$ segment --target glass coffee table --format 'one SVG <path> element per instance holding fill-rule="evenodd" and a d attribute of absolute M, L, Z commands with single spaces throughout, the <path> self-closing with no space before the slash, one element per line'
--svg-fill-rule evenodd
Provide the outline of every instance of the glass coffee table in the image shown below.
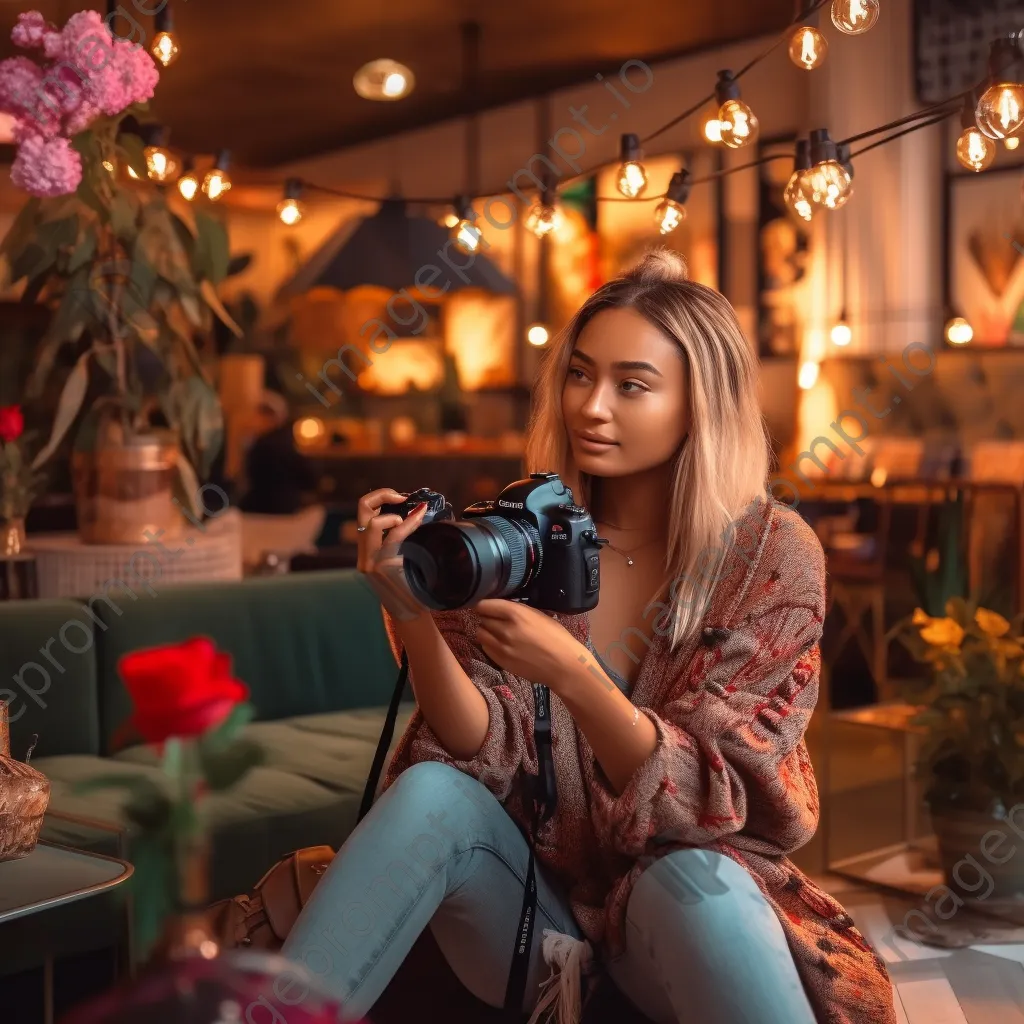
<path fill-rule="evenodd" d="M 132 865 L 120 859 L 40 841 L 32 853 L 20 859 L 0 862 L 0 948 L 16 949 L 27 956 L 26 943 L 38 949 L 44 972 L 44 1018 L 47 1024 L 53 1021 L 53 966 L 56 946 L 61 945 L 60 953 L 70 952 L 61 934 L 62 908 L 113 890 L 125 883 L 133 873 Z M 30 919 L 46 925 L 41 928 L 27 928 Z"/>

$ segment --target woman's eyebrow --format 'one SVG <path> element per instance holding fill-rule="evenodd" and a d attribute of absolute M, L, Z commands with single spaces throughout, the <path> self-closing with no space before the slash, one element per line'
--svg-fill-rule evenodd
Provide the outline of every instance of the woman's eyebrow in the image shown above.
<path fill-rule="evenodd" d="M 663 376 L 657 368 L 648 362 L 642 361 L 619 361 L 613 364 L 613 369 L 647 371 L 659 377 Z M 572 358 L 575 358 L 590 365 L 596 365 L 596 360 L 578 349 L 574 349 L 572 353 Z"/>

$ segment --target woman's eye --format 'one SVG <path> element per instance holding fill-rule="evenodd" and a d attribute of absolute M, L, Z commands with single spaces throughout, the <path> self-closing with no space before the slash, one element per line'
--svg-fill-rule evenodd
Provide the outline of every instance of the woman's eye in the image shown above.
<path fill-rule="evenodd" d="M 569 369 L 568 373 L 569 377 L 575 380 L 581 380 L 585 377 L 585 373 L 581 369 L 573 367 Z"/>
<path fill-rule="evenodd" d="M 620 385 L 622 389 L 628 393 L 639 393 L 649 390 L 645 386 L 635 381 L 630 381 L 626 380 Z"/>

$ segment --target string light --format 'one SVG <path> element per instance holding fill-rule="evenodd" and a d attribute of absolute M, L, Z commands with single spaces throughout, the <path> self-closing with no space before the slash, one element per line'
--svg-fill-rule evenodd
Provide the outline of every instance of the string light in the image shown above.
<path fill-rule="evenodd" d="M 798 374 L 798 385 L 803 390 L 811 390 L 817 382 L 819 374 L 819 362 L 812 360 L 807 360 L 801 364 Z"/>
<path fill-rule="evenodd" d="M 180 52 L 179 44 L 173 30 L 173 21 L 169 2 L 157 11 L 154 20 L 155 35 L 150 50 L 154 58 L 164 67 L 168 67 L 176 61 Z"/>
<path fill-rule="evenodd" d="M 286 181 L 284 189 L 284 198 L 278 203 L 276 211 L 279 218 L 286 226 L 294 226 L 302 220 L 305 214 L 305 207 L 300 201 L 302 194 L 302 187 L 299 179 L 291 178 Z"/>
<path fill-rule="evenodd" d="M 956 156 L 961 165 L 970 170 L 981 172 L 991 165 L 996 155 L 996 145 L 977 128 L 975 113 L 978 100 L 978 92 L 974 91 L 966 98 L 961 116 L 962 132 L 956 144 Z"/>
<path fill-rule="evenodd" d="M 358 95 L 366 99 L 378 101 L 397 101 L 410 94 L 415 86 L 415 77 L 409 67 L 387 58 L 382 58 L 363 65 L 353 76 L 353 85 Z"/>
<path fill-rule="evenodd" d="M 719 77 L 716 86 L 716 98 L 720 105 L 718 119 L 721 124 L 721 132 L 722 142 L 727 146 L 734 149 L 753 143 L 757 138 L 759 126 L 758 121 L 750 107 L 742 101 L 739 86 L 732 71 L 724 70 L 719 72 Z"/>
<path fill-rule="evenodd" d="M 689 197 L 691 174 L 686 168 L 682 168 L 673 175 L 667 190 L 665 198 L 656 206 L 654 213 L 654 218 L 661 234 L 665 235 L 671 233 L 685 220 L 687 213 L 684 205 Z"/>
<path fill-rule="evenodd" d="M 817 0 L 799 0 L 798 9 L 798 19 L 801 23 L 792 33 L 789 46 L 789 56 L 797 67 L 808 70 L 814 70 L 824 63 L 828 49 L 828 42 L 818 28 Z"/>
<path fill-rule="evenodd" d="M 233 186 L 226 172 L 230 162 L 230 155 L 228 150 L 222 150 L 217 156 L 214 166 L 205 176 L 202 185 L 202 192 L 212 201 L 217 201 Z"/>
<path fill-rule="evenodd" d="M 184 168 L 184 172 L 177 182 L 178 191 L 184 199 L 189 202 L 193 201 L 199 189 L 200 185 L 198 177 L 194 171 L 192 158 L 188 158 L 185 163 Z"/>
<path fill-rule="evenodd" d="M 1009 137 L 1003 140 L 1005 148 L 1012 151 L 1017 149 L 1020 143 L 1020 136 L 1012 136 L 1014 137 Z"/>
<path fill-rule="evenodd" d="M 811 168 L 810 149 L 810 142 L 806 139 L 799 139 L 797 143 L 794 170 L 784 191 L 784 200 L 787 206 L 797 217 L 806 222 L 810 222 L 813 216 L 814 207 L 809 197 L 809 192 L 805 178 Z"/>
<path fill-rule="evenodd" d="M 847 35 L 861 35 L 870 30 L 877 22 L 880 12 L 879 0 L 833 0 L 831 11 L 831 19 L 836 28 Z"/>
<path fill-rule="evenodd" d="M 549 337 L 549 333 L 548 328 L 544 325 L 536 322 L 527 329 L 527 340 L 529 344 L 535 347 L 542 347 L 547 344 Z"/>
<path fill-rule="evenodd" d="M 976 109 L 976 123 L 981 132 L 990 139 L 1001 140 L 1018 134 L 1024 126 L 1024 85 L 1021 81 L 1022 76 L 1022 58 L 1017 35 L 996 39 L 992 44 L 989 59 L 990 85 L 981 96 Z"/>
<path fill-rule="evenodd" d="M 482 230 L 475 224 L 476 217 L 468 197 L 460 197 L 456 201 L 455 205 L 459 218 L 455 225 L 451 230 L 451 239 L 458 248 L 466 254 L 472 254 L 478 251 L 482 242 Z"/>
<path fill-rule="evenodd" d="M 848 164 L 848 158 L 842 161 L 839 147 L 830 139 L 827 129 L 814 129 L 810 136 L 810 151 L 811 169 L 803 176 L 804 186 L 812 203 L 834 211 L 840 208 L 849 200 L 853 192 L 851 168 Z"/>
<path fill-rule="evenodd" d="M 647 185 L 647 174 L 642 162 L 642 154 L 638 136 L 634 134 L 622 134 L 620 148 L 620 157 L 621 161 L 618 173 L 617 184 L 618 191 L 627 198 L 636 198 L 642 194 Z"/>
<path fill-rule="evenodd" d="M 717 115 L 717 109 L 715 114 L 707 118 L 704 123 L 702 130 L 705 138 L 709 143 L 718 144 L 722 143 L 722 127 Z"/>
<path fill-rule="evenodd" d="M 528 211 L 525 221 L 525 225 L 537 238 L 542 238 L 554 232 L 561 225 L 562 217 L 553 184 L 550 180 L 546 180 L 540 195 L 535 199 Z"/>
<path fill-rule="evenodd" d="M 144 147 L 144 154 L 149 178 L 159 184 L 164 184 L 174 180 L 177 176 L 181 165 L 179 159 L 166 147 L 169 140 L 169 130 L 165 127 L 159 127 L 149 132 L 149 144 Z"/>
<path fill-rule="evenodd" d="M 964 345 L 970 343 L 973 339 L 974 334 L 973 329 L 968 321 L 964 318 L 960 316 L 955 316 L 948 321 L 945 327 L 945 335 L 947 342 L 953 345 Z"/>

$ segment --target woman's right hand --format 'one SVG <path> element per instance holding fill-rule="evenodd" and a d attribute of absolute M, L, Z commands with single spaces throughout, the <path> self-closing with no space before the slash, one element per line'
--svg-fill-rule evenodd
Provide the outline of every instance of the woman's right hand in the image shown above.
<path fill-rule="evenodd" d="M 380 488 L 362 496 L 357 504 L 358 538 L 357 569 L 365 575 L 380 597 L 386 609 L 400 619 L 422 613 L 425 609 L 415 599 L 409 589 L 402 570 L 403 560 L 397 551 L 402 541 L 420 526 L 427 507 L 423 502 L 404 520 L 397 514 L 380 514 L 381 506 L 386 503 L 401 503 L 408 497 L 390 488 Z"/>

